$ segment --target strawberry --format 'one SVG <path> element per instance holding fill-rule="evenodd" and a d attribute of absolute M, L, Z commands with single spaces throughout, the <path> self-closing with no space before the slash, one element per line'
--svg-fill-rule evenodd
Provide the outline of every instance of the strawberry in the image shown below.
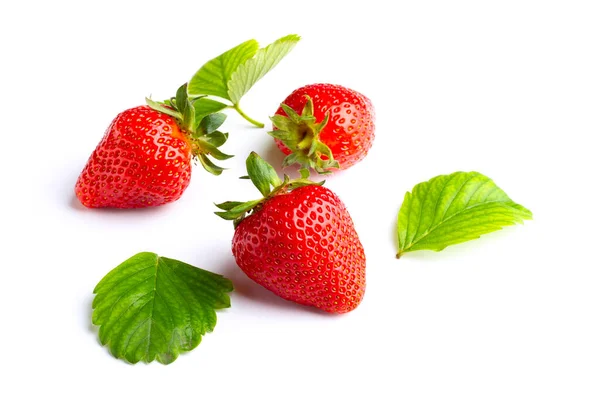
<path fill-rule="evenodd" d="M 274 137 L 278 148 L 288 155 L 284 160 L 284 167 L 296 163 L 305 168 L 311 168 L 320 173 L 328 173 L 337 168 L 346 169 L 363 159 L 371 147 L 374 139 L 375 123 L 375 113 L 371 101 L 365 96 L 351 89 L 339 85 L 327 84 L 312 84 L 297 89 L 286 98 L 271 119 L 273 123 L 273 131 L 268 133 Z"/>
<path fill-rule="evenodd" d="M 216 148 L 225 142 L 227 135 L 216 130 L 225 119 L 224 114 L 217 113 L 204 116 L 196 122 L 189 109 L 193 103 L 186 97 L 186 84 L 178 90 L 177 97 L 161 103 L 147 99 L 148 105 L 129 109 L 119 114 L 111 123 L 101 141 L 93 152 L 78 179 L 75 188 L 76 195 L 82 204 L 91 208 L 104 207 L 127 208 L 136 208 L 162 205 L 179 199 L 190 183 L 191 173 L 191 160 L 196 157 L 208 171 L 217 175 L 221 173 L 223 169 L 213 164 L 208 155 L 220 160 L 231 158 Z"/>
<path fill-rule="evenodd" d="M 246 162 L 249 177 L 265 197 L 247 202 L 225 202 L 216 206 L 223 210 L 215 213 L 223 218 L 234 221 L 235 231 L 232 243 L 232 251 L 238 266 L 253 280 L 282 298 L 301 304 L 313 306 L 332 313 L 344 313 L 355 309 L 362 300 L 365 289 L 365 254 L 352 220 L 342 201 L 330 190 L 308 179 L 307 170 L 303 171 L 302 178 L 291 181 L 287 175 L 282 182 L 273 168 L 255 153 L 251 153 Z"/>
<path fill-rule="evenodd" d="M 216 131 L 226 118 L 220 111 L 227 108 L 233 109 L 253 125 L 260 127 L 265 125 L 246 115 L 240 107 L 241 98 L 293 48 L 301 37 L 293 34 L 282 37 L 264 48 L 260 48 L 256 40 L 248 40 L 205 63 L 192 77 L 189 82 L 178 89 L 176 96 L 163 102 L 146 99 L 147 106 L 141 106 L 124 111 L 114 119 L 80 175 L 75 188 L 77 198 L 87 207 L 135 208 L 161 205 L 178 199 L 190 183 L 191 169 L 191 160 L 196 159 L 211 173 L 219 175 L 224 169 L 215 165 L 208 157 L 223 160 L 232 157 L 217 150 L 227 139 L 227 134 Z M 209 97 L 213 96 L 231 103 L 227 104 Z"/>

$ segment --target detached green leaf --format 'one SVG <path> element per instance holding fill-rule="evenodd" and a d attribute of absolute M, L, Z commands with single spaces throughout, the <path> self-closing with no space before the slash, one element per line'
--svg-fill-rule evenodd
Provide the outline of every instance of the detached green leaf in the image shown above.
<path fill-rule="evenodd" d="M 298 35 L 292 34 L 281 38 L 264 48 L 257 51 L 255 57 L 248 60 L 233 72 L 230 80 L 227 84 L 227 99 L 231 100 L 234 104 L 238 104 L 243 95 L 249 91 L 252 86 L 273 68 L 293 49 L 300 39 Z"/>
<path fill-rule="evenodd" d="M 259 49 L 258 43 L 254 40 L 247 41 L 231 49 L 203 65 L 190 80 L 187 86 L 187 97 L 192 100 L 198 98 L 203 101 L 206 96 L 216 96 L 231 102 L 229 106 L 216 101 L 204 111 L 203 104 L 193 104 L 196 109 L 195 120 L 199 123 L 204 116 L 227 107 L 235 109 L 242 117 L 255 126 L 263 128 L 264 124 L 248 116 L 239 106 L 239 102 L 243 95 L 260 79 L 276 65 L 280 62 L 283 57 L 289 53 L 300 39 L 298 35 L 288 35 L 280 39 L 263 49 Z"/>
<path fill-rule="evenodd" d="M 457 172 L 450 175 L 441 175 L 415 186 L 412 191 L 407 193 L 398 215 L 398 241 L 399 245 L 398 258 L 404 253 L 419 250 L 429 250 L 440 251 L 448 246 L 478 238 L 483 234 L 499 230 L 503 227 L 516 224 L 532 218 L 532 212 L 513 201 L 489 178 L 477 172 Z"/>
<path fill-rule="evenodd" d="M 188 84 L 188 97 L 196 97 L 202 95 L 213 95 L 230 100 L 227 83 L 236 69 L 255 55 L 259 47 L 258 41 L 251 39 L 229 50 L 204 64 L 191 79 Z"/>
<path fill-rule="evenodd" d="M 144 251 L 133 256 L 108 273 L 98 284 L 94 290 L 95 296 L 92 306 L 93 310 L 92 323 L 100 326 L 99 335 L 102 344 L 107 345 L 114 356 L 132 363 L 143 361 L 148 363 L 156 360 L 165 365 L 174 361 L 180 353 L 194 349 L 200 342 L 203 335 L 213 330 L 217 320 L 215 310 L 230 307 L 230 299 L 227 293 L 233 290 L 232 282 L 220 275 L 197 268 L 185 263 Z"/>

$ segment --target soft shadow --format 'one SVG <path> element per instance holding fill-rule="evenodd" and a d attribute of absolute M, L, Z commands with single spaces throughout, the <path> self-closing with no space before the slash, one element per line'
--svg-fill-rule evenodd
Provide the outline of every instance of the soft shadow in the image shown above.
<path fill-rule="evenodd" d="M 331 314 L 317 308 L 299 304 L 283 299 L 250 279 L 233 261 L 226 264 L 224 268 L 220 269 L 221 273 L 233 282 L 234 289 L 233 296 L 239 296 L 247 300 L 269 307 L 300 311 L 325 316 L 331 316 Z"/>
<path fill-rule="evenodd" d="M 423 250 L 416 251 L 403 254 L 399 261 L 405 260 L 417 260 L 424 263 L 434 263 L 446 260 L 456 260 L 462 257 L 467 257 L 477 251 L 486 251 L 486 246 L 501 246 L 502 239 L 511 234 L 514 229 L 518 229 L 518 226 L 507 226 L 500 230 L 483 235 L 479 238 L 453 245 L 447 247 L 441 251 Z"/>
<path fill-rule="evenodd" d="M 86 210 L 87 208 L 84 206 L 83 206 L 74 193 L 72 194 L 71 195 L 69 204 L 70 208 L 71 208 L 78 211 Z"/>
<path fill-rule="evenodd" d="M 391 235 L 390 237 L 393 247 L 397 252 L 398 250 L 398 230 L 397 219 L 397 215 L 396 213 L 396 217 L 392 219 L 391 227 L 390 231 Z"/>
<path fill-rule="evenodd" d="M 100 208 L 90 208 L 83 206 L 74 193 L 73 195 L 72 193 L 69 204 L 70 208 L 76 211 L 81 212 L 87 212 L 103 214 L 108 215 L 121 215 L 125 213 L 129 214 L 146 215 L 155 215 L 162 212 L 167 209 L 172 205 L 171 203 L 165 204 L 158 206 L 138 208 L 128 209 L 110 208 L 112 207 Z"/>
<path fill-rule="evenodd" d="M 277 146 L 272 139 L 271 142 L 265 150 L 263 155 L 261 155 L 266 161 L 277 169 L 281 166 L 283 161 L 286 156 Z"/>

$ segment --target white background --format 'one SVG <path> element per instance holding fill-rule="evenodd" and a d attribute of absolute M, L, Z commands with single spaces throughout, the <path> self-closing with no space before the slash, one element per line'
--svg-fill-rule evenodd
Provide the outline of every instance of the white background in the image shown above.
<path fill-rule="evenodd" d="M 2 136 L 0 218 L 2 257 L 0 283 L 2 380 L 0 398 L 118 399 L 122 398 L 407 399 L 600 399 L 600 264 L 598 260 L 598 136 L 600 132 L 600 4 L 595 1 L 514 1 L 290 2 L 280 1 L 108 2 L 5 2 L 0 7 Z M 143 103 L 144 97 L 167 98 L 207 60 L 247 39 L 255 38 L 265 45 L 290 32 L 304 37 L 295 50 L 245 97 L 241 104 L 250 115 L 265 122 L 291 90 L 308 83 L 328 82 L 346 85 L 371 97 L 377 112 L 376 140 L 368 157 L 361 163 L 330 178 L 326 184 L 342 198 L 353 217 L 366 252 L 368 289 L 362 305 L 345 316 L 329 315 L 286 302 L 250 281 L 236 267 L 229 247 L 234 227 L 213 215 L 213 202 L 255 198 L 257 193 L 248 181 L 239 181 L 246 155 L 253 149 L 277 164 L 282 158 L 264 129 L 251 128 L 235 113 L 225 123 L 231 139 L 222 149 L 238 156 L 224 163 L 231 169 L 216 178 L 195 167 L 189 189 L 178 202 L 154 209 L 126 211 L 84 209 L 73 196 L 75 180 L 112 119 L 121 111 Z M 90 322 L 93 287 L 108 271 L 138 251 L 153 251 L 230 277 L 236 286 L 230 309 L 218 313 L 218 327 L 197 348 L 170 365 L 129 365 L 108 355 Z M 476 170 L 493 178 L 514 200 L 533 210 L 535 220 L 444 251 L 412 253 L 395 260 L 394 222 L 405 192 L 421 181 L 458 170 Z"/>

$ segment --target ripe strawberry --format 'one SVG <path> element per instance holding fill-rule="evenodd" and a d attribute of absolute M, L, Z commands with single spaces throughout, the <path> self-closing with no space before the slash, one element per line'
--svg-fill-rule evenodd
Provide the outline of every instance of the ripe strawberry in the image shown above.
<path fill-rule="evenodd" d="M 176 96 L 163 102 L 156 102 L 146 98 L 147 107 L 143 106 L 124 111 L 110 125 L 104 137 L 89 159 L 76 184 L 75 191 L 79 200 L 87 207 L 103 207 L 134 208 L 160 205 L 177 200 L 189 184 L 191 171 L 190 161 L 195 158 L 211 173 L 218 175 L 224 170 L 215 165 L 207 156 L 222 160 L 232 157 L 217 150 L 227 139 L 227 134 L 217 131 L 226 116 L 218 112 L 226 108 L 234 109 L 249 122 L 259 127 L 265 126 L 245 114 L 240 107 L 240 102 L 245 93 L 295 47 L 301 37 L 293 34 L 282 37 L 261 50 L 256 40 L 248 40 L 205 63 L 188 82 L 178 89 Z M 232 103 L 230 105 L 208 97 L 213 96 Z"/>
<path fill-rule="evenodd" d="M 249 176 L 265 198 L 244 203 L 228 202 L 216 205 L 224 211 L 215 213 L 226 219 L 233 220 L 236 227 L 232 243 L 232 250 L 238 266 L 253 280 L 281 297 L 301 304 L 314 306 L 331 313 L 346 313 L 357 307 L 363 298 L 365 287 L 365 254 L 351 218 L 343 203 L 333 192 L 317 183 L 308 180 L 305 171 L 301 179 L 291 180 L 285 175 L 282 183 L 272 167 L 255 153 L 251 153 L 246 162 Z"/>
<path fill-rule="evenodd" d="M 216 130 L 225 119 L 224 114 L 212 114 L 205 116 L 197 123 L 191 118 L 192 114 L 186 110 L 193 103 L 187 99 L 185 85 L 178 90 L 178 97 L 159 104 L 147 99 L 148 106 L 141 106 L 124 111 L 115 118 L 89 159 L 78 179 L 75 188 L 76 195 L 82 204 L 91 208 L 104 207 L 127 208 L 136 208 L 162 205 L 179 199 L 190 183 L 192 158 L 196 157 L 209 172 L 218 175 L 223 169 L 215 165 L 207 158 L 208 154 L 221 161 L 230 157 L 216 148 L 225 142 L 227 135 Z"/>
<path fill-rule="evenodd" d="M 312 84 L 297 89 L 286 98 L 271 119 L 274 131 L 269 132 L 275 139 L 277 145 L 287 156 L 284 161 L 284 167 L 296 163 L 306 168 L 311 168 L 320 173 L 331 172 L 333 168 L 346 169 L 363 159 L 371 147 L 374 139 L 375 123 L 375 113 L 371 101 L 365 96 L 353 90 L 339 85 L 327 84 Z"/>

